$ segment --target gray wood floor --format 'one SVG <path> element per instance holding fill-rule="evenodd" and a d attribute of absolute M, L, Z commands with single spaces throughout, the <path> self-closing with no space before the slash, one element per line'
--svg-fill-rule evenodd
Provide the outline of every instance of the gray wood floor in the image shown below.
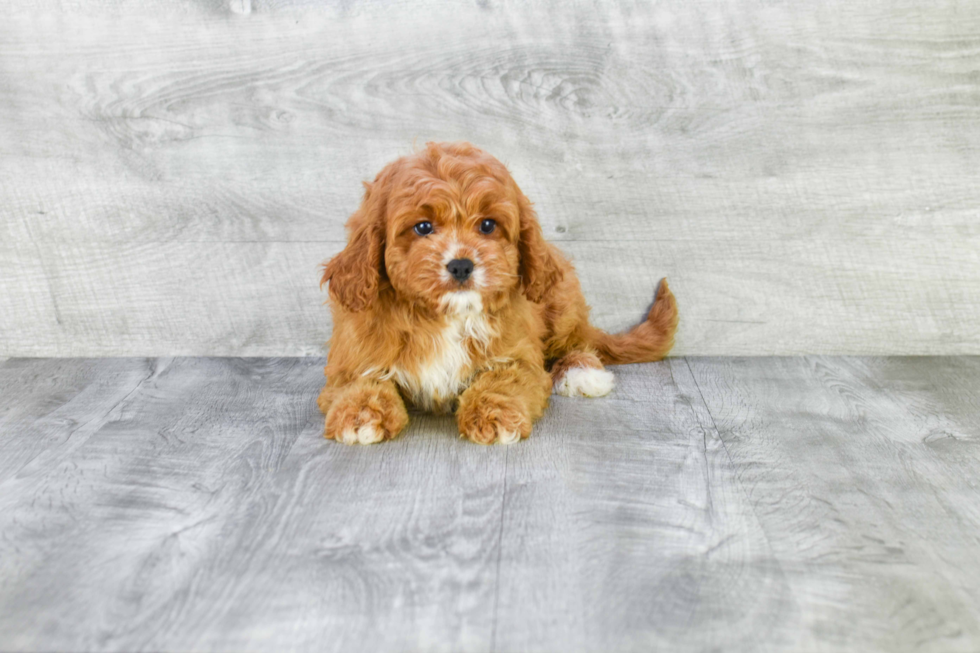
<path fill-rule="evenodd" d="M 324 441 L 314 400 L 320 383 L 322 359 L 12 359 L 0 363 L 0 650 L 505 651 L 977 651 L 980 645 L 980 359 L 976 358 L 682 358 L 616 369 L 619 388 L 605 400 L 556 399 L 530 440 L 511 447 L 482 447 L 456 439 L 451 419 L 416 415 L 405 437 L 363 449 Z"/>

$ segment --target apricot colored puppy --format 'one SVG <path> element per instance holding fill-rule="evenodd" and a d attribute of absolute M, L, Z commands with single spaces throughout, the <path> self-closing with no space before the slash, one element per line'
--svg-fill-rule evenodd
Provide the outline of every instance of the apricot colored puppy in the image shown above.
<path fill-rule="evenodd" d="M 408 423 L 407 405 L 436 412 L 455 411 L 461 435 L 479 443 L 512 443 L 528 436 L 547 406 L 551 391 L 568 396 L 602 397 L 613 389 L 613 376 L 603 365 L 655 361 L 664 357 L 672 345 L 678 317 L 675 300 L 664 280 L 646 320 L 625 334 L 610 335 L 590 325 L 587 306 L 571 263 L 544 238 L 531 205 L 500 161 L 467 143 L 428 144 L 422 152 L 398 159 L 384 168 L 367 188 L 361 205 L 348 221 L 349 240 L 345 249 L 325 264 L 321 285 L 328 282 L 334 325 L 325 372 L 327 382 L 317 401 L 325 419 L 325 436 L 349 444 L 369 444 L 395 437 Z"/>

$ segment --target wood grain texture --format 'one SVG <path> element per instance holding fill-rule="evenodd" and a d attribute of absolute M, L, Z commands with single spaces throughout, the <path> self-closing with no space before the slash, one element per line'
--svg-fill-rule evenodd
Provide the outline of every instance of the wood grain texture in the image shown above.
<path fill-rule="evenodd" d="M 0 579 L 0 640 L 6 650 L 255 650 L 255 646 L 309 650 L 479 650 L 490 634 L 492 593 L 498 540 L 505 450 L 473 447 L 461 451 L 446 419 L 418 418 L 408 435 L 384 450 L 337 447 L 322 438 L 322 419 L 313 402 L 322 376 L 322 360 L 118 359 L 102 364 L 107 373 L 99 382 L 116 390 L 111 399 L 84 402 L 80 396 L 59 407 L 58 420 L 39 407 L 13 403 L 15 421 L 0 424 L 6 446 L 39 454 L 0 481 Z M 46 407 L 92 376 L 88 361 L 10 361 L 0 370 L 4 385 L 29 387 Z M 27 426 L 20 415 L 31 409 L 41 418 Z M 76 421 L 87 425 L 83 435 L 70 428 Z M 67 377 L 66 383 L 47 380 L 50 374 Z M 413 437 L 419 430 L 440 436 Z"/>
<path fill-rule="evenodd" d="M 976 390 L 980 377 L 979 359 L 887 358 L 883 359 L 810 357 L 756 361 L 741 359 L 690 359 L 689 365 L 720 435 L 800 609 L 803 629 L 827 650 L 906 650 L 973 651 L 980 636 L 980 573 L 975 554 L 980 537 L 977 478 L 980 471 L 980 404 Z"/>
<path fill-rule="evenodd" d="M 717 434 L 705 426 L 700 399 L 685 395 L 674 379 L 675 360 L 654 365 L 616 367 L 617 388 L 612 397 L 598 402 L 553 397 L 549 412 L 526 447 L 510 449 L 502 531 L 498 618 L 494 643 L 499 651 L 684 651 L 707 650 L 752 651 L 769 648 L 792 649 L 797 636 L 798 612 L 779 565 L 735 477 L 735 471 Z"/>
<path fill-rule="evenodd" d="M 529 440 L 510 447 L 483 447 L 458 439 L 452 418 L 415 415 L 404 437 L 373 447 L 348 447 L 322 439 L 322 419 L 313 402 L 322 379 L 322 359 L 141 358 L 0 361 L 0 640 L 4 651 L 172 651 L 650 651 L 973 651 L 980 647 L 980 562 L 975 554 L 980 537 L 980 358 L 809 358 L 693 358 L 614 368 L 619 386 L 609 398 L 594 400 L 556 398 Z"/>
<path fill-rule="evenodd" d="M 683 309 L 677 354 L 870 353 L 980 353 L 980 271 L 979 170 L 980 8 L 957 2 L 832 2 L 780 5 L 753 0 L 576 6 L 552 3 L 334 3 L 319 8 L 288 0 L 231 5 L 223 2 L 143 3 L 17 0 L 0 33 L 0 353 L 10 355 L 311 354 L 330 336 L 314 267 L 342 246 L 344 221 L 358 202 L 361 182 L 416 141 L 469 139 L 503 159 L 538 208 L 546 235 L 573 255 L 600 324 L 613 329 L 639 317 L 657 278 L 669 276 Z"/>

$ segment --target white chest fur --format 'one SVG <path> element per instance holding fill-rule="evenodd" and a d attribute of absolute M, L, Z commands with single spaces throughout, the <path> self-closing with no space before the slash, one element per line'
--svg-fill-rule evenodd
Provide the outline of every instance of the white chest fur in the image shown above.
<path fill-rule="evenodd" d="M 447 294 L 443 300 L 447 322 L 433 342 L 427 356 L 417 365 L 395 365 L 390 369 L 391 376 L 415 406 L 427 410 L 446 410 L 454 399 L 469 385 L 475 372 L 471 354 L 472 345 L 485 346 L 494 334 L 482 309 L 482 303 L 479 293 L 470 290 Z"/>

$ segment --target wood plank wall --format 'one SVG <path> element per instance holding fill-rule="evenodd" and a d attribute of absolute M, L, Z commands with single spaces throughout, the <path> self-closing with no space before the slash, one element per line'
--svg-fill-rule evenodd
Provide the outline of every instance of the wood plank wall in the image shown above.
<path fill-rule="evenodd" d="M 670 279 L 683 313 L 676 354 L 752 355 L 809 353 L 980 354 L 980 3 L 937 0 L 778 2 L 759 0 L 582 3 L 408 0 L 401 2 L 165 2 L 12 0 L 0 28 L 0 355 L 298 355 L 322 353 L 331 328 L 316 266 L 344 246 L 343 222 L 359 201 L 361 185 L 386 162 L 429 140 L 468 139 L 503 159 L 538 209 L 546 235 L 574 257 L 597 323 L 611 330 L 627 327 L 641 316 L 661 275 Z"/>

